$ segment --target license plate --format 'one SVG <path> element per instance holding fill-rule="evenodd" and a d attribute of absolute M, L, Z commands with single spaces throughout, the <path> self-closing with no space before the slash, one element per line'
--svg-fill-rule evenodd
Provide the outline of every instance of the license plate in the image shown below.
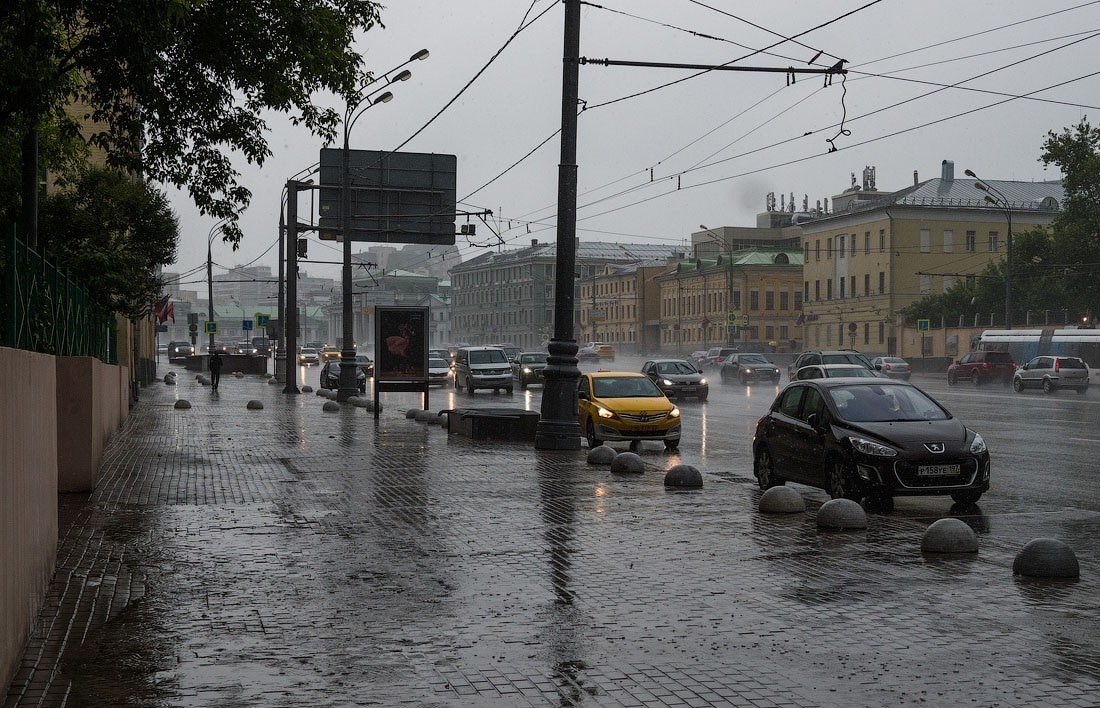
<path fill-rule="evenodd" d="M 696 393 L 696 388 L 694 387 L 684 387 L 680 390 L 685 394 L 692 393 Z"/>
<path fill-rule="evenodd" d="M 957 464 L 950 464 L 948 465 L 924 465 L 918 466 L 918 476 L 947 476 L 960 474 L 961 469 L 961 465 Z"/>

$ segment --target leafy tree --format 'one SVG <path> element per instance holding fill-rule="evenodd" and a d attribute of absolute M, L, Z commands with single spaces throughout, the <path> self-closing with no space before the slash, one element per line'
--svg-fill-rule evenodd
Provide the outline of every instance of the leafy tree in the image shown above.
<path fill-rule="evenodd" d="M 132 180 L 114 170 L 90 169 L 82 174 L 72 186 L 47 198 L 40 224 L 40 238 L 47 251 L 87 289 L 93 298 L 134 320 L 148 314 L 150 306 L 161 296 L 162 283 L 155 274 L 158 268 L 175 261 L 178 232 L 178 221 L 163 193 L 142 182 Z"/>
<path fill-rule="evenodd" d="M 1054 222 L 1054 255 L 1051 262 L 1061 278 L 1066 299 L 1062 306 L 1080 312 L 1100 312 L 1100 129 L 1091 127 L 1085 118 L 1079 124 L 1060 133 L 1049 132 L 1041 159 L 1045 165 L 1056 164 L 1062 172 L 1065 200 Z"/>
<path fill-rule="evenodd" d="M 286 113 L 327 141 L 333 139 L 341 114 L 313 104 L 312 94 L 323 89 L 350 97 L 362 79 L 360 55 L 351 49 L 354 32 L 379 24 L 378 5 L 370 0 L 288 0 L 280 2 L 228 2 L 216 0 L 116 0 L 112 2 L 86 2 L 82 0 L 8 0 L 0 5 L 0 83 L 0 148 L 5 167 L 12 168 L 12 150 L 31 130 L 53 126 L 61 133 L 72 133 L 72 126 L 83 118 L 93 122 L 89 143 L 106 151 L 108 166 L 185 189 L 203 213 L 232 220 L 226 229 L 228 241 L 240 242 L 235 220 L 251 199 L 250 191 L 239 184 L 230 157 L 235 152 L 260 165 L 271 153 L 264 136 L 266 124 L 261 115 L 268 110 Z M 83 115 L 69 116 L 64 109 L 71 104 L 89 106 Z"/>

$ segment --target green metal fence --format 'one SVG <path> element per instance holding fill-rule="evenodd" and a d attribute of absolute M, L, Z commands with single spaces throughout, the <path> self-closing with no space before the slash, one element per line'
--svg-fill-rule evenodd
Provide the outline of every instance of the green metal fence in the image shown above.
<path fill-rule="evenodd" d="M 93 356 L 108 364 L 118 364 L 116 326 L 113 312 L 90 299 L 86 292 L 51 262 L 17 238 L 15 225 L 7 225 L 0 243 L 0 346 L 66 356 Z"/>

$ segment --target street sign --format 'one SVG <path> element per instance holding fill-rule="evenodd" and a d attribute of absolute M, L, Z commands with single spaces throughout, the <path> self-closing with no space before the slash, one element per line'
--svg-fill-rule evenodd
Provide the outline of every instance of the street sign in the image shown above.
<path fill-rule="evenodd" d="M 165 324 L 158 324 L 154 326 L 156 332 L 161 333 L 168 332 L 168 326 Z"/>
<path fill-rule="evenodd" d="M 727 330 L 729 334 L 736 335 L 738 330 L 738 326 L 735 324 L 730 324 L 732 325 L 727 325 Z"/>
<path fill-rule="evenodd" d="M 730 325 L 736 326 L 738 321 L 739 316 L 739 312 L 729 311 L 727 313 L 727 324 Z"/>
<path fill-rule="evenodd" d="M 262 328 L 267 328 L 270 320 L 270 314 L 264 313 L 255 313 L 255 317 L 257 325 Z"/>
<path fill-rule="evenodd" d="M 853 336 L 857 332 L 858 326 L 856 322 L 850 322 L 848 325 L 848 330 Z"/>
<path fill-rule="evenodd" d="M 917 319 L 917 330 L 922 332 L 930 330 L 930 319 Z"/>
<path fill-rule="evenodd" d="M 218 330 L 218 326 L 216 321 L 206 321 L 204 330 L 206 334 L 217 334 Z"/>
<path fill-rule="evenodd" d="M 242 331 L 249 331 L 253 330 L 253 320 L 249 319 L 245 319 L 247 320 L 242 320 Z"/>

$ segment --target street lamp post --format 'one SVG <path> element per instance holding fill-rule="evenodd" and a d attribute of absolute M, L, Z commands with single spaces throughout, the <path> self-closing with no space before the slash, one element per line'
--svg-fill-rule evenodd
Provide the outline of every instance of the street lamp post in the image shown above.
<path fill-rule="evenodd" d="M 214 314 L 212 288 L 212 241 L 214 237 L 230 219 L 222 219 L 211 228 L 208 235 L 207 282 L 208 280 L 208 322 L 214 322 Z M 211 330 L 209 334 L 208 354 L 212 354 L 214 350 L 214 334 Z"/>
<path fill-rule="evenodd" d="M 1012 274 L 1013 252 L 1012 216 L 1010 202 L 1001 191 L 984 181 L 968 168 L 964 174 L 975 179 L 975 188 L 985 192 L 984 201 L 998 208 L 1006 216 L 1007 224 L 1005 282 L 1005 329 L 1012 329 Z"/>
<path fill-rule="evenodd" d="M 392 101 L 393 93 L 386 91 L 372 100 L 370 96 L 379 92 L 362 93 L 365 88 L 385 78 L 387 85 L 399 81 L 405 81 L 411 77 L 411 71 L 404 70 L 390 78 L 389 74 L 414 61 L 426 59 L 429 55 L 428 49 L 421 49 L 406 61 L 377 78 L 366 82 L 358 90 L 358 98 L 347 104 L 343 124 L 341 207 L 341 233 L 343 240 L 342 289 L 342 324 L 343 332 L 337 401 L 343 402 L 358 394 L 356 379 L 356 346 L 354 340 L 354 322 L 352 310 L 351 212 L 350 157 L 350 132 L 358 118 L 371 106 Z"/>

